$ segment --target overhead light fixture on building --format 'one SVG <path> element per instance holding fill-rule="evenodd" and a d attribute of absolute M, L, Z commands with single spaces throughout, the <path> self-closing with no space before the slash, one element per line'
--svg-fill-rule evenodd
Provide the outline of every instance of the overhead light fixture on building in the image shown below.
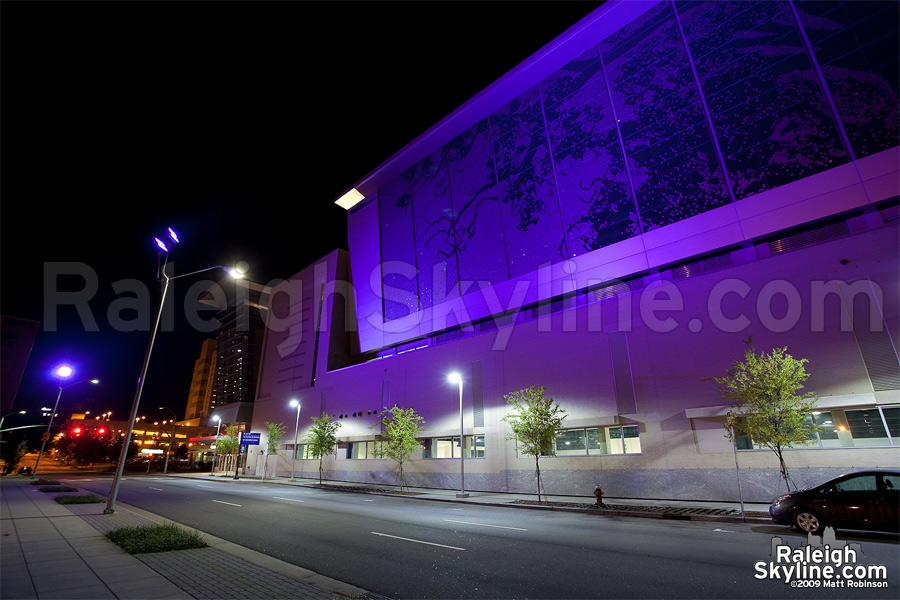
<path fill-rule="evenodd" d="M 353 188 L 335 201 L 335 203 L 346 210 L 350 209 L 365 198 L 359 191 Z"/>

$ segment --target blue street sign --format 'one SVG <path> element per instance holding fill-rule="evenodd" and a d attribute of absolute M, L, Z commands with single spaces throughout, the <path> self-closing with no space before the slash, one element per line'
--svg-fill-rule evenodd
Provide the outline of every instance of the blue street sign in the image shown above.
<path fill-rule="evenodd" d="M 240 434 L 240 445 L 260 445 L 260 433 L 242 432 Z"/>

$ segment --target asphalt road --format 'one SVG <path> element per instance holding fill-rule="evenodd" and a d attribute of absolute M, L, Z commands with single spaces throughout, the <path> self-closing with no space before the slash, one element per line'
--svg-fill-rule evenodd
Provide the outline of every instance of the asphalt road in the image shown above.
<path fill-rule="evenodd" d="M 896 534 L 838 534 L 838 539 L 861 544 L 858 565 L 887 565 L 889 588 L 859 589 L 813 587 L 793 588 L 783 581 L 757 580 L 756 562 L 769 562 L 773 536 L 779 536 L 794 547 L 806 544 L 806 538 L 776 525 L 661 520 L 481 506 L 321 490 L 265 483 L 236 483 L 226 479 L 206 480 L 127 476 L 120 485 L 119 501 L 382 595 L 398 598 L 889 598 L 900 598 L 900 548 Z M 109 494 L 110 478 L 80 482 L 80 486 L 103 495 Z"/>

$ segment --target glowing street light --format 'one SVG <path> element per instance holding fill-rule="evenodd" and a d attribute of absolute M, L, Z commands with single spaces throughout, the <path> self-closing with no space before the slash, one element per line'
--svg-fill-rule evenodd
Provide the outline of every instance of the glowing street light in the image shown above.
<path fill-rule="evenodd" d="M 145 381 L 151 355 L 166 299 L 170 281 L 175 279 L 189 276 L 216 269 L 223 269 L 233 277 L 242 276 L 246 270 L 231 269 L 222 265 L 217 265 L 176 276 L 169 276 L 166 272 L 166 265 L 168 260 L 169 246 L 158 238 L 154 238 L 159 251 L 159 263 L 158 277 L 163 283 L 155 321 L 147 348 L 139 377 L 128 425 L 119 459 L 118 465 L 104 513 L 111 514 L 115 512 L 115 505 L 119 487 L 123 474 L 126 458 L 139 408 L 141 396 Z M 176 244 L 180 241 L 174 230 L 168 228 L 168 237 L 172 244 Z"/>
<path fill-rule="evenodd" d="M 213 446 L 213 458 L 211 471 L 209 476 L 214 476 L 214 473 L 217 456 L 217 452 L 218 438 L 220 434 L 221 421 L 221 417 L 217 416 L 214 416 L 213 419 L 218 422 L 217 426 L 215 442 L 215 446 Z"/>
<path fill-rule="evenodd" d="M 461 492 L 455 495 L 459 498 L 467 498 L 469 495 L 465 492 L 464 477 L 464 440 L 463 417 L 463 383 L 461 375 L 457 372 L 453 372 L 448 376 L 448 380 L 452 383 L 457 383 L 459 391 L 459 403 L 460 425 L 460 459 L 461 481 Z"/>
<path fill-rule="evenodd" d="M 98 379 L 85 379 L 63 386 L 63 382 L 74 375 L 74 370 L 71 366 L 63 364 L 56 368 L 53 373 L 59 380 L 59 390 L 57 398 L 53 408 L 51 412 L 46 432 L 42 436 L 42 442 L 40 451 L 30 478 L 35 479 L 41 459 L 45 450 L 46 444 L 49 439 L 51 429 L 61 396 L 63 389 L 88 381 L 94 384 L 100 383 Z"/>
<path fill-rule="evenodd" d="M 295 481 L 294 476 L 294 468 L 297 451 L 299 423 L 301 404 L 298 400 L 294 399 L 288 404 L 292 407 L 296 407 L 297 411 L 295 427 L 295 433 L 293 450 L 291 464 L 292 465 L 290 481 Z"/>

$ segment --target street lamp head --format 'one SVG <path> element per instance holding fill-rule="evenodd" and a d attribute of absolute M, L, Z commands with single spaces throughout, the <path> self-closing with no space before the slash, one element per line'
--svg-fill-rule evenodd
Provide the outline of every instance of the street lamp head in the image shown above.
<path fill-rule="evenodd" d="M 176 244 L 180 241 L 177 235 L 172 228 L 167 228 L 169 238 Z"/>
<path fill-rule="evenodd" d="M 244 276 L 244 274 L 235 268 L 223 267 L 223 268 L 231 279 L 242 279 Z"/>
<path fill-rule="evenodd" d="M 90 380 L 90 383 L 95 384 L 99 384 L 100 382 L 100 380 L 95 378 Z"/>
<path fill-rule="evenodd" d="M 166 253 L 169 251 L 168 248 L 165 243 L 158 238 L 154 238 L 156 244 L 161 251 Z"/>
<path fill-rule="evenodd" d="M 55 369 L 54 374 L 58 377 L 62 379 L 66 379 L 70 377 L 74 374 L 74 370 L 71 366 L 67 365 L 61 365 Z"/>
<path fill-rule="evenodd" d="M 215 416 L 211 417 L 216 421 L 219 422 L 221 421 L 221 417 L 219 416 Z"/>
<path fill-rule="evenodd" d="M 294 407 L 300 407 L 300 403 L 298 400 L 294 399 L 292 399 L 289 404 L 289 406 Z"/>
<path fill-rule="evenodd" d="M 459 383 L 463 380 L 462 379 L 459 373 L 455 372 L 453 372 L 448 376 L 448 380 L 452 383 Z"/>

